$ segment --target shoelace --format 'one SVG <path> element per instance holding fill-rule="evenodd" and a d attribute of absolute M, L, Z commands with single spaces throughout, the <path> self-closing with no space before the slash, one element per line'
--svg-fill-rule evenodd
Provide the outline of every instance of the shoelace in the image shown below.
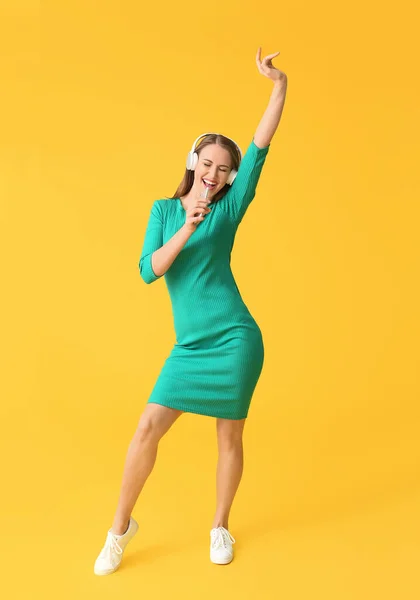
<path fill-rule="evenodd" d="M 225 549 L 229 549 L 230 543 L 228 542 L 235 543 L 235 540 L 228 530 L 223 527 L 218 527 L 215 532 L 212 532 L 212 545 L 215 549 L 223 545 Z"/>
<path fill-rule="evenodd" d="M 108 533 L 104 551 L 109 550 L 109 552 L 113 551 L 117 554 L 122 554 L 123 550 L 122 549 L 119 545 L 117 539 L 114 534 L 110 531 Z"/>

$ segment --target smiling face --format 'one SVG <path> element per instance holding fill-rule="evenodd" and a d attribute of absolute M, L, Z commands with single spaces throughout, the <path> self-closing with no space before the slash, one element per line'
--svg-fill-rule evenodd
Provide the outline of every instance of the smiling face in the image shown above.
<path fill-rule="evenodd" d="M 210 144 L 203 147 L 199 155 L 198 162 L 194 174 L 194 185 L 195 191 L 202 192 L 208 187 L 209 188 L 208 197 L 212 197 L 224 187 L 228 178 L 230 172 L 232 168 L 232 160 L 229 151 L 217 144 Z"/>

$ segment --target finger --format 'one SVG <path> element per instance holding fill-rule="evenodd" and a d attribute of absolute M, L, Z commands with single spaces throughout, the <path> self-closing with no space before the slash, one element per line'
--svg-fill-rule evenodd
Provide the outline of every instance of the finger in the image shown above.
<path fill-rule="evenodd" d="M 195 207 L 192 211 L 191 217 L 194 218 L 199 214 L 208 213 L 212 209 L 208 209 L 208 207 L 202 206 L 200 207 Z"/>
<path fill-rule="evenodd" d="M 276 56 L 277 56 L 281 53 L 279 52 L 278 52 L 268 55 L 264 58 L 263 62 L 270 61 Z"/>
<path fill-rule="evenodd" d="M 265 57 L 263 61 L 263 65 L 269 65 L 271 64 L 274 57 Z"/>
<path fill-rule="evenodd" d="M 257 51 L 256 58 L 257 63 L 259 63 L 261 60 L 261 50 L 262 50 L 260 46 Z"/>

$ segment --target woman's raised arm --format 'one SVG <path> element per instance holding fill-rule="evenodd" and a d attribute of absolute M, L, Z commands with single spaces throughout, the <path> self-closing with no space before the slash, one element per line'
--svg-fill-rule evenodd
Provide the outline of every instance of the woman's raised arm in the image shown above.
<path fill-rule="evenodd" d="M 287 85 L 287 77 L 285 73 L 276 68 L 272 64 L 272 59 L 280 53 L 278 52 L 267 56 L 261 61 L 261 48 L 258 48 L 256 59 L 257 66 L 260 73 L 272 80 L 274 84 L 271 96 L 268 105 L 256 130 L 254 137 L 255 144 L 260 148 L 264 148 L 269 145 L 279 124 L 285 100 Z"/>

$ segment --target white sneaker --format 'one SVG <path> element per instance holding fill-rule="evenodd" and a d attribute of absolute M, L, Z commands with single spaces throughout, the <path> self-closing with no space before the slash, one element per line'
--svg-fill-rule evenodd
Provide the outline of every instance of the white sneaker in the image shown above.
<path fill-rule="evenodd" d="M 210 533 L 211 538 L 210 549 L 210 561 L 216 564 L 229 564 L 233 559 L 233 551 L 232 544 L 235 543 L 235 539 L 231 535 L 228 530 L 223 527 L 216 528 L 213 528 Z"/>
<path fill-rule="evenodd" d="M 95 562 L 94 569 L 94 573 L 97 575 L 105 575 L 113 573 L 119 566 L 121 562 L 124 549 L 128 543 L 134 536 L 138 529 L 138 524 L 131 516 L 127 531 L 121 535 L 114 534 L 111 529 L 108 532 L 105 544 L 98 557 Z"/>

